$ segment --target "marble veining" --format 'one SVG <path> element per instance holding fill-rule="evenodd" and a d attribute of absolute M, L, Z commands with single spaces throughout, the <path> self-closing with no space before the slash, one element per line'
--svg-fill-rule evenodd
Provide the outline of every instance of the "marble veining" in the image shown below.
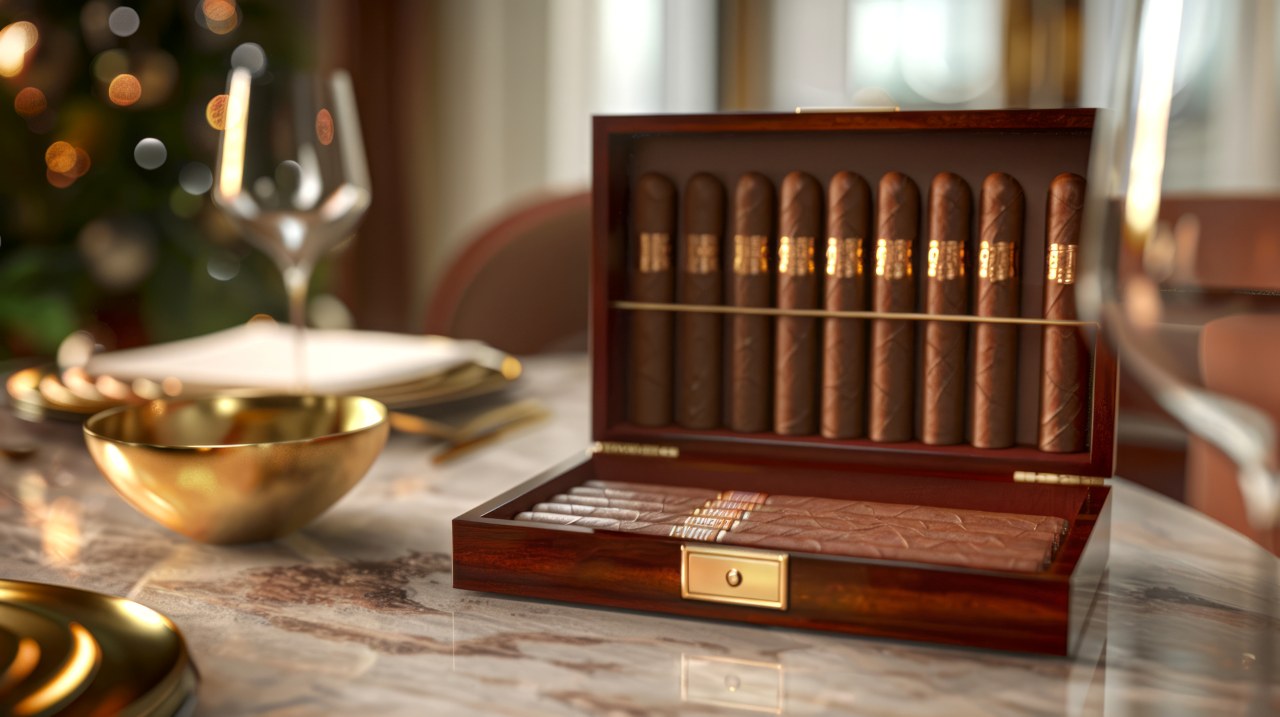
<path fill-rule="evenodd" d="M 1079 658 L 1058 659 L 720 623 L 504 597 L 451 589 L 450 519 L 582 449 L 588 443 L 587 362 L 580 354 L 533 359 L 516 393 L 539 397 L 552 407 L 555 418 L 442 467 L 429 463 L 430 445 L 413 437 L 395 436 L 364 481 L 312 526 L 275 543 L 227 548 L 200 545 L 153 524 L 121 501 L 89 462 L 76 427 L 56 424 L 28 425 L 0 416 L 0 431 L 26 431 L 40 443 L 38 455 L 21 462 L 0 458 L 0 577 L 68 584 L 130 597 L 168 614 L 183 629 L 203 678 L 197 715 L 449 714 L 534 715 L 743 715 L 755 713 L 917 715 L 1232 715 L 1280 713 L 1278 562 L 1244 538 L 1198 513 L 1123 481 L 1115 482 L 1111 563 Z"/>

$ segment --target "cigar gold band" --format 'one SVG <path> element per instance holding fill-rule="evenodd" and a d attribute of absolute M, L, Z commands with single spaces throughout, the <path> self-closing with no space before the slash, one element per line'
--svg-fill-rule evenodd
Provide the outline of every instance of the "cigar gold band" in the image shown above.
<path fill-rule="evenodd" d="M 717 507 L 710 507 L 705 506 L 692 510 L 693 516 L 718 518 L 736 521 L 744 518 L 749 515 L 749 510 L 745 509 L 741 509 Z M 709 504 L 714 501 L 708 501 Z"/>
<path fill-rule="evenodd" d="M 980 245 L 978 261 L 979 265 L 979 277 L 994 282 L 1000 282 L 1012 279 L 1016 274 L 1016 250 L 1014 244 L 1010 242 L 991 242 L 984 240 Z"/>
<path fill-rule="evenodd" d="M 927 276 L 940 280 L 951 280 L 963 277 L 965 273 L 964 268 L 965 255 L 963 242 L 951 240 L 930 240 L 927 257 Z"/>
<path fill-rule="evenodd" d="M 778 275 L 795 276 L 808 276 L 815 273 L 815 247 L 816 241 L 814 237 L 801 237 L 781 236 L 779 240 L 778 257 Z"/>
<path fill-rule="evenodd" d="M 719 261 L 718 236 L 714 234 L 700 233 L 686 234 L 686 273 L 703 275 L 718 272 Z"/>
<path fill-rule="evenodd" d="M 1052 243 L 1049 248 L 1047 277 L 1048 281 L 1064 285 L 1073 284 L 1075 279 L 1077 245 Z"/>
<path fill-rule="evenodd" d="M 747 235 L 739 234 L 734 236 L 733 270 L 735 274 L 744 276 L 766 274 L 768 270 L 768 237 L 761 235 Z"/>
<path fill-rule="evenodd" d="M 670 237 L 667 233 L 655 232 L 644 232 L 639 235 L 639 246 L 638 269 L 640 273 L 656 273 L 669 271 L 671 267 Z"/>
<path fill-rule="evenodd" d="M 826 276 L 845 279 L 863 275 L 864 238 L 860 237 L 848 237 L 842 238 L 833 236 L 828 238 L 826 252 Z"/>
<path fill-rule="evenodd" d="M 705 542 L 716 542 L 719 538 L 723 531 L 717 529 L 698 526 L 678 525 L 673 525 L 669 533 L 669 537 L 693 540 Z"/>
<path fill-rule="evenodd" d="M 912 240 L 882 238 L 877 240 L 875 260 L 875 272 L 877 276 L 892 279 L 900 279 L 912 276 Z"/>

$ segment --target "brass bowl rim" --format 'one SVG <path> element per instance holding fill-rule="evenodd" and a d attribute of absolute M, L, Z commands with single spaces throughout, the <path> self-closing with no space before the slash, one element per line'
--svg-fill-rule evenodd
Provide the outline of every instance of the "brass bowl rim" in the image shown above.
<path fill-rule="evenodd" d="M 259 446 L 270 446 L 311 443 L 318 440 L 343 436 L 350 436 L 375 429 L 388 423 L 388 409 L 381 401 L 360 395 L 326 394 L 301 395 L 289 394 L 216 394 L 192 398 L 173 397 L 156 399 L 142 403 L 117 406 L 95 413 L 84 422 L 82 429 L 86 436 L 118 445 L 169 451 L 200 451 Z M 142 411 L 155 404 L 184 403 L 206 403 L 231 398 L 245 402 L 261 402 L 285 399 L 348 399 L 370 403 L 379 412 L 379 419 L 367 425 L 351 430 L 322 434 L 287 440 L 240 443 L 172 444 L 131 441 L 109 435 L 96 429 L 101 422 L 115 415 L 129 411 Z"/>

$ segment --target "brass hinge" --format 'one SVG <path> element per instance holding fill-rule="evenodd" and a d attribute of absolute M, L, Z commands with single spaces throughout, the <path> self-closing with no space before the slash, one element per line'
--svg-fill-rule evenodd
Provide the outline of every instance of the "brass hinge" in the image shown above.
<path fill-rule="evenodd" d="M 675 458 L 679 457 L 679 450 L 676 446 L 622 442 L 604 441 L 606 442 L 595 442 L 590 450 L 594 454 L 620 455 L 644 457 Z"/>
<path fill-rule="evenodd" d="M 1106 479 L 1101 477 L 1069 474 L 1022 471 L 1015 471 L 1013 478 L 1014 482 L 1027 483 L 1037 483 L 1059 485 L 1106 485 Z"/>

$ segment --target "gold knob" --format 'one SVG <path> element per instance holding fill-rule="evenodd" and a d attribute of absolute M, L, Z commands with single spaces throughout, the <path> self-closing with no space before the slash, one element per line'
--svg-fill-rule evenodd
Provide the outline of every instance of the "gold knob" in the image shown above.
<path fill-rule="evenodd" d="M 727 584 L 732 587 L 738 587 L 742 582 L 742 574 L 736 569 L 731 569 L 726 573 L 725 577 Z"/>

